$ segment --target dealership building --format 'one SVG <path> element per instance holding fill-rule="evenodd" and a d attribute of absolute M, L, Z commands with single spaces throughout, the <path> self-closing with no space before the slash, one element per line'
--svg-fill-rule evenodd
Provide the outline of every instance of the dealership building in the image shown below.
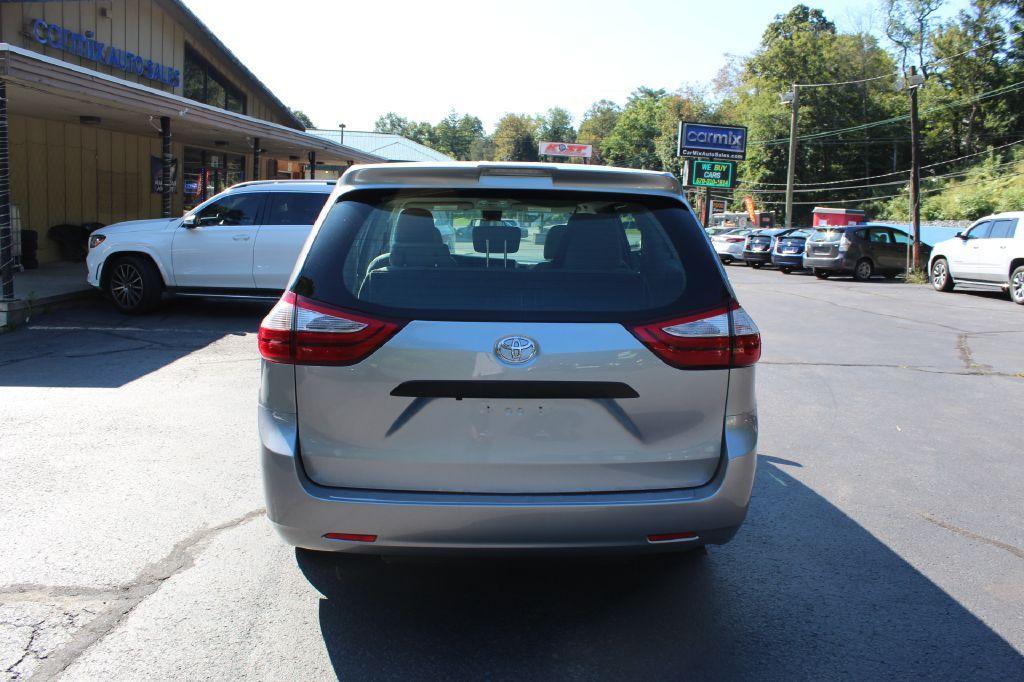
<path fill-rule="evenodd" d="M 384 157 L 307 132 L 292 113 L 180 0 L 86 0 L 0 3 L 0 245 L 3 255 L 0 298 L 7 302 L 31 292 L 13 290 L 10 265 L 40 262 L 33 286 L 45 290 L 47 265 L 62 259 L 58 243 L 47 236 L 52 227 L 178 215 L 230 185 L 252 179 L 309 177 L 311 169 L 384 161 Z"/>

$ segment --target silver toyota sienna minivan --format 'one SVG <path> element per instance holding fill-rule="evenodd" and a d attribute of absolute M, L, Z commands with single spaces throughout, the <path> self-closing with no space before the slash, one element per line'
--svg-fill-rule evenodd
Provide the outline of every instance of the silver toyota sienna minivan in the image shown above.
<path fill-rule="evenodd" d="M 664 173 L 582 165 L 467 162 L 354 166 L 344 174 L 318 219 L 282 298 L 262 322 L 257 343 L 263 358 L 259 411 L 261 459 L 269 519 L 286 542 L 305 549 L 376 554 L 563 551 L 651 552 L 681 550 L 728 542 L 745 518 L 755 471 L 757 428 L 754 374 L 761 347 L 758 328 L 739 304 L 675 177 Z M 473 227 L 453 244 L 442 239 L 438 226 Z"/>

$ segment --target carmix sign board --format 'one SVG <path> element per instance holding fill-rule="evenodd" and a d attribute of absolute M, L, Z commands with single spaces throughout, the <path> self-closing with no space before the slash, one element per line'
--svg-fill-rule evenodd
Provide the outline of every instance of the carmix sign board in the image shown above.
<path fill-rule="evenodd" d="M 741 126 L 726 126 L 687 122 L 679 122 L 678 155 L 684 157 L 690 157 L 735 160 L 745 160 L 748 128 Z"/>
<path fill-rule="evenodd" d="M 698 159 L 691 159 L 686 161 L 685 182 L 686 186 L 719 189 L 733 189 L 735 180 L 735 162 Z"/>

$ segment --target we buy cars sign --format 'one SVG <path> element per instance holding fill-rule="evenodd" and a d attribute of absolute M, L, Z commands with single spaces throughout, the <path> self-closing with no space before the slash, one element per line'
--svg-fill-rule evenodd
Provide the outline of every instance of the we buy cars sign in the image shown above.
<path fill-rule="evenodd" d="M 584 158 L 591 158 L 593 149 L 592 145 L 569 143 L 560 142 L 540 141 L 538 151 L 540 155 L 569 157 Z"/>

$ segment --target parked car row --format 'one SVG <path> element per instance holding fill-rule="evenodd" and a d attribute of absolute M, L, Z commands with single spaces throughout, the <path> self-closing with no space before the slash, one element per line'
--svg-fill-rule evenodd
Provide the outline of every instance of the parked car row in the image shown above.
<path fill-rule="evenodd" d="M 912 237 L 901 229 L 883 225 L 808 227 L 774 229 L 712 228 L 707 231 L 720 260 L 726 264 L 742 262 L 756 269 L 771 263 L 786 275 L 799 269 L 810 270 L 821 280 L 834 275 L 850 275 L 858 281 L 865 281 L 876 275 L 893 278 L 905 271 Z M 932 247 L 922 243 L 920 257 L 927 264 L 930 282 L 937 291 L 949 292 L 958 284 L 1002 289 L 1008 292 L 1013 302 L 1024 305 L 1024 223 L 1024 212 L 1008 212 L 985 217 L 977 221 L 967 230 Z"/>
<path fill-rule="evenodd" d="M 722 263 L 742 262 L 756 269 L 771 263 L 786 275 L 797 269 L 811 270 L 819 279 L 826 279 L 834 275 L 852 275 L 857 281 L 865 281 L 876 275 L 893 278 L 905 271 L 907 251 L 911 242 L 909 234 L 897 228 L 874 225 L 853 225 L 807 228 L 737 229 L 720 232 L 710 238 Z M 927 258 L 931 248 L 922 244 L 923 258 Z"/>

